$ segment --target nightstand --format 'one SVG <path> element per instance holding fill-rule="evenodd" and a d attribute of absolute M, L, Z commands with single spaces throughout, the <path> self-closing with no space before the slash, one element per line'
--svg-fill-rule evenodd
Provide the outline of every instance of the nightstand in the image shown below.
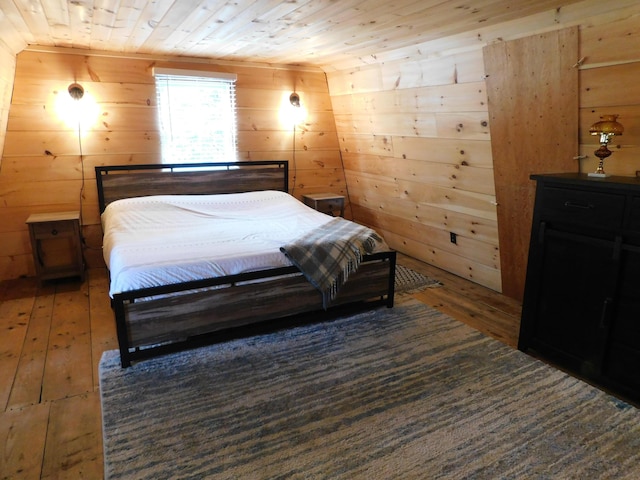
<path fill-rule="evenodd" d="M 26 222 L 28 226 L 36 273 L 40 283 L 46 280 L 77 276 L 84 280 L 84 265 L 80 227 L 80 215 L 78 211 L 35 214 L 30 215 Z"/>
<path fill-rule="evenodd" d="M 339 211 L 339 216 L 344 217 L 344 209 L 345 197 L 343 196 L 332 193 L 316 193 L 314 194 L 307 194 L 303 195 L 303 199 L 304 203 L 318 211 L 334 216 L 336 211 Z"/>

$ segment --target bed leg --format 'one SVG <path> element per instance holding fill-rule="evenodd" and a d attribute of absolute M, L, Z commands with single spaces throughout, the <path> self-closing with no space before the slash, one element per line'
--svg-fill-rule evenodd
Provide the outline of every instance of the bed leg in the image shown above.
<path fill-rule="evenodd" d="M 131 366 L 131 359 L 129 353 L 128 336 L 127 332 L 126 319 L 124 304 L 124 300 L 114 297 L 114 310 L 120 355 L 122 369 Z"/>
<path fill-rule="evenodd" d="M 396 256 L 396 252 L 392 251 L 389 255 L 389 278 L 388 289 L 387 304 L 387 308 L 391 308 L 394 306 L 395 286 L 395 278 Z"/>
<path fill-rule="evenodd" d="M 123 368 L 127 368 L 131 366 L 131 362 L 129 358 L 128 354 L 124 354 L 124 356 L 122 351 L 120 351 L 121 359 L 121 367 Z"/>

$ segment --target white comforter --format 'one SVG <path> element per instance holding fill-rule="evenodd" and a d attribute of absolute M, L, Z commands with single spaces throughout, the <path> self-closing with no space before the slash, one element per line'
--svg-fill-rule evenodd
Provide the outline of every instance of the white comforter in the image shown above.
<path fill-rule="evenodd" d="M 103 254 L 111 276 L 110 295 L 136 289 L 292 265 L 279 248 L 319 226 L 331 221 L 331 217 L 311 209 L 287 193 L 275 191 L 262 191 L 239 194 L 139 197 L 112 202 L 101 215 L 104 233 Z"/>

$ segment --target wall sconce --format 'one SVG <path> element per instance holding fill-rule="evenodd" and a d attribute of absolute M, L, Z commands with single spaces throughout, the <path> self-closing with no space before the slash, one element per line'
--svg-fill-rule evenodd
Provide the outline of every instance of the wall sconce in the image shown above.
<path fill-rule="evenodd" d="M 295 92 L 290 94 L 289 99 L 290 106 L 288 108 L 287 118 L 286 122 L 296 125 L 300 123 L 305 119 L 306 115 L 306 110 L 302 104 L 301 99 L 299 94 Z"/>
<path fill-rule="evenodd" d="M 68 90 L 70 96 L 75 100 L 81 100 L 84 95 L 84 90 L 82 86 L 77 83 L 73 83 L 69 85 Z"/>
<path fill-rule="evenodd" d="M 600 139 L 600 148 L 593 153 L 600 159 L 598 167 L 596 171 L 587 175 L 597 177 L 608 177 L 603 168 L 604 159 L 610 156 L 612 152 L 607 147 L 611 137 L 618 135 L 621 136 L 624 130 L 624 127 L 616 121 L 618 115 L 604 115 L 600 117 L 601 120 L 593 124 L 589 129 L 590 134 L 594 136 L 599 135 Z"/>
<path fill-rule="evenodd" d="M 83 86 L 75 82 L 68 85 L 66 95 L 63 87 L 56 91 L 57 95 L 55 102 L 55 111 L 58 117 L 62 120 L 66 127 L 74 129 L 81 129 L 83 137 L 99 119 L 100 109 L 96 100 L 89 89 L 88 92 Z"/>
<path fill-rule="evenodd" d="M 307 112 L 300 95 L 296 92 L 290 93 L 282 90 L 281 95 L 279 113 L 280 123 L 284 128 L 288 129 L 293 126 L 301 124 L 305 119 L 307 115 Z"/>

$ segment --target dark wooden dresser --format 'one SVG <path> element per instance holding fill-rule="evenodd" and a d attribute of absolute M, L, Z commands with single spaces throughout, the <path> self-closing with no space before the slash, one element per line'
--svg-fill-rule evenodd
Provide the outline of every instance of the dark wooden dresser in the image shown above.
<path fill-rule="evenodd" d="M 629 177 L 592 178 L 584 174 L 531 175 L 537 185 L 518 349 L 530 352 L 635 402 L 640 401 L 640 179 Z"/>

